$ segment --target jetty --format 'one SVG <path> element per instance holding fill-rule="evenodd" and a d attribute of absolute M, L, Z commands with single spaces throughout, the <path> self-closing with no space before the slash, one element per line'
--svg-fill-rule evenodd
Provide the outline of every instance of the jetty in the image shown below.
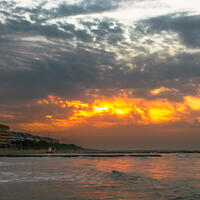
<path fill-rule="evenodd" d="M 102 153 L 94 154 L 91 153 L 87 154 L 82 153 L 74 154 L 76 153 L 62 154 L 54 154 L 49 153 L 45 154 L 0 154 L 0 157 L 53 157 L 71 157 L 102 157 L 161 157 L 161 154 L 100 154 Z"/>

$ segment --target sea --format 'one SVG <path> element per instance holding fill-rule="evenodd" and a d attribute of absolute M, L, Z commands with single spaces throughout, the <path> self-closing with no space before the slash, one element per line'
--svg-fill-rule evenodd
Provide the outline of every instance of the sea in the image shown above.
<path fill-rule="evenodd" d="M 189 154 L 180 154 L 172 153 L 170 154 L 161 154 L 163 157 L 102 157 L 49 157 L 35 158 L 31 157 L 23 158 L 14 158 L 4 157 L 0 158 L 0 200 L 123 200 L 183 200 L 200 200 L 200 154 L 191 153 Z"/>

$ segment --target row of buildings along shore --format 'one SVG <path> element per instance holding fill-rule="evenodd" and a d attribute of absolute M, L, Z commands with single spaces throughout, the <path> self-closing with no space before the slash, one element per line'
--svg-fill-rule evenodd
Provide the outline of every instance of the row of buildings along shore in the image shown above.
<path fill-rule="evenodd" d="M 43 137 L 35 135 L 33 135 L 29 133 L 19 132 L 11 130 L 10 130 L 9 126 L 4 125 L 0 124 L 0 147 L 7 147 L 16 146 L 21 143 L 40 143 L 40 142 L 52 144 L 59 144 L 59 140 L 53 138 L 47 137 Z"/>

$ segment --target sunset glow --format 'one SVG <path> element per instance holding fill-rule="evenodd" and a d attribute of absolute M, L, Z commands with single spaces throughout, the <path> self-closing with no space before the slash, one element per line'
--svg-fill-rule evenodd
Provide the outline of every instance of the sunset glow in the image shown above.
<path fill-rule="evenodd" d="M 5 0 L 0 2 L 0 45 L 0 124 L 6 124 L 15 130 L 30 132 L 44 136 L 50 134 L 64 141 L 97 147 L 101 142 L 102 148 L 107 142 L 107 147 L 116 142 L 116 148 L 120 146 L 122 141 L 133 146 L 138 144 L 149 143 L 152 139 L 152 145 L 158 146 L 161 142 L 171 145 L 172 141 L 180 142 L 184 149 L 191 140 L 190 148 L 193 144 L 200 148 L 196 141 L 200 140 L 200 19 L 200 5 L 199 0 L 184 1 L 180 0 L 46 0 Z"/>
<path fill-rule="evenodd" d="M 58 120 L 55 116 L 51 116 L 47 115 L 45 117 L 51 120 L 51 122 L 61 126 L 75 125 L 86 122 L 95 124 L 100 121 L 105 123 L 102 125 L 106 125 L 125 124 L 139 124 L 166 123 L 184 120 L 192 123 L 193 119 L 198 119 L 198 116 L 192 118 L 192 111 L 200 111 L 200 98 L 189 96 L 185 97 L 183 102 L 171 102 L 164 99 L 151 100 L 147 100 L 139 98 L 131 98 L 119 96 L 120 97 L 107 98 L 99 97 L 99 100 L 93 100 L 92 102 L 72 101 L 54 96 L 50 96 L 46 99 L 44 99 L 37 102 L 39 104 L 44 104 L 53 106 L 54 112 L 56 113 L 57 108 L 61 108 L 66 111 L 70 108 L 72 110 L 68 116 L 66 113 L 66 117 Z M 105 122 L 113 122 L 107 124 Z"/>
<path fill-rule="evenodd" d="M 0 158 L 0 169 L 0 183 L 5 191 L 0 192 L 0 200 L 10 200 L 15 197 L 19 200 L 33 199 L 37 200 L 76 199 L 88 200 L 125 199 L 129 200 L 142 199 L 200 199 L 200 180 L 199 176 L 200 164 L 200 133 L 200 0 L 41 0 L 0 0 Z"/>

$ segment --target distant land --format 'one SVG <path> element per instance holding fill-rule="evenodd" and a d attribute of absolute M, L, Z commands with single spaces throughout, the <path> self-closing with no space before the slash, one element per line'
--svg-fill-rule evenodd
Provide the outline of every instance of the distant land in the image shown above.
<path fill-rule="evenodd" d="M 64 151 L 84 151 L 85 149 L 81 147 L 74 144 L 64 144 L 60 143 L 58 139 L 53 138 L 49 137 L 43 137 L 36 135 L 35 135 L 28 133 L 10 130 L 10 127 L 6 125 L 0 124 L 0 149 L 17 150 L 48 150 L 46 149 L 50 148 L 53 150 L 59 151 L 63 150 Z"/>
<path fill-rule="evenodd" d="M 104 150 L 90 149 L 81 147 L 74 144 L 64 144 L 60 143 L 58 139 L 53 138 L 49 137 L 43 137 L 33 134 L 22 132 L 10 130 L 10 127 L 6 125 L 0 124 L 0 155 L 4 155 L 5 152 L 9 152 L 11 154 L 21 154 L 46 153 L 47 149 L 50 148 L 53 150 L 53 153 L 77 153 L 100 154 L 129 154 L 133 153 L 142 154 L 147 154 L 149 153 L 154 154 L 163 153 L 161 154 L 168 153 L 200 153 L 200 150 L 186 150 L 182 149 L 178 150 L 157 150 L 159 149 L 151 150 Z"/>

